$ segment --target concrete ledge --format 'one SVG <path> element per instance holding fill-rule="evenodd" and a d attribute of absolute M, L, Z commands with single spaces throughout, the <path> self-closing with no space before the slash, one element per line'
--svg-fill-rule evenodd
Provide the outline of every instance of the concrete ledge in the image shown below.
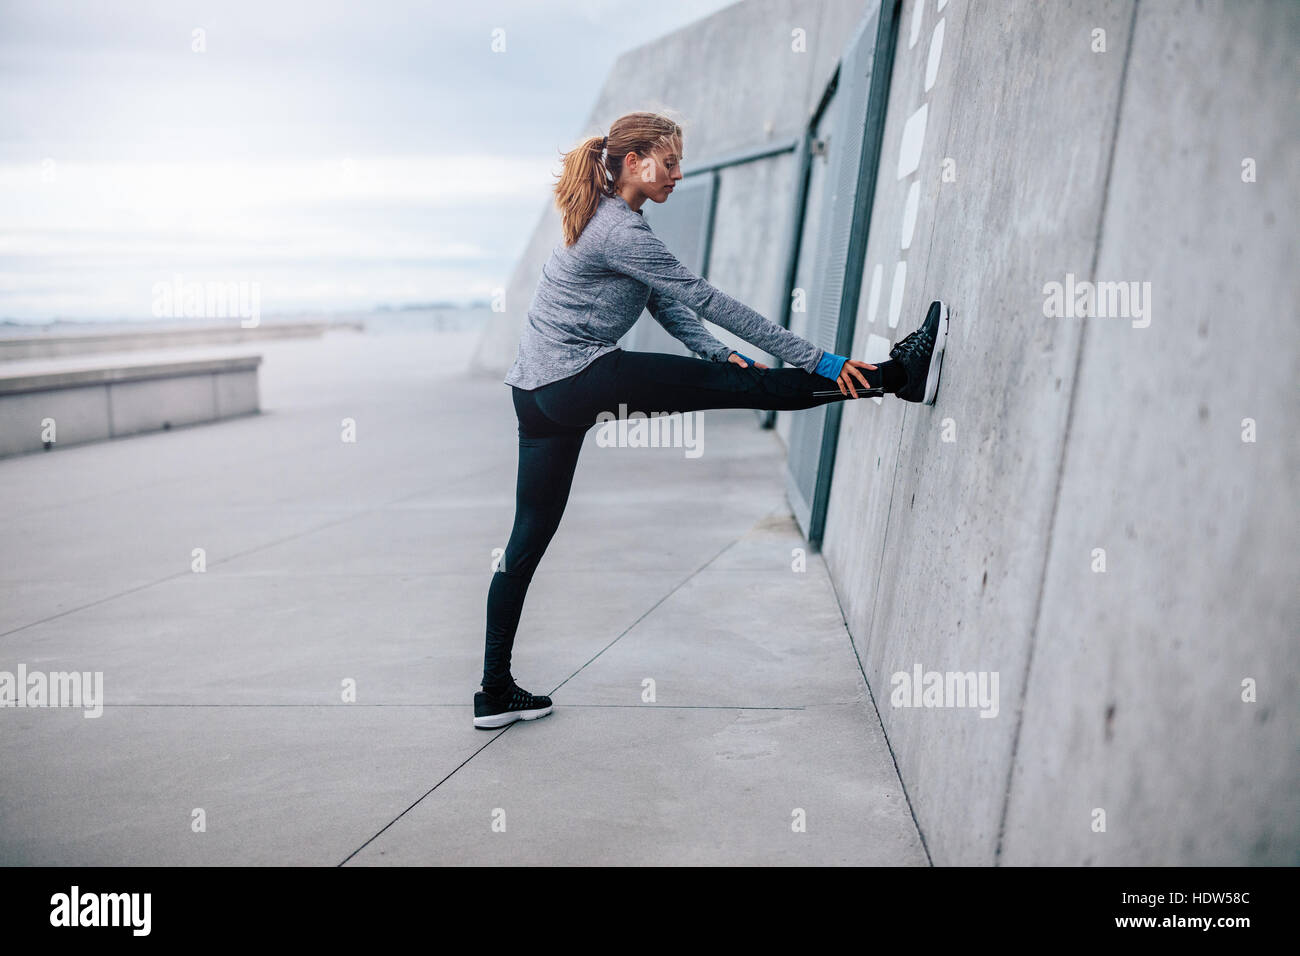
<path fill-rule="evenodd" d="M 357 321 L 337 321 L 333 322 L 287 322 L 267 323 L 251 328 L 234 325 L 193 325 L 157 328 L 121 329 L 83 333 L 48 333 L 15 334 L 0 339 L 0 362 L 41 358 L 134 350 L 231 344 L 287 338 L 319 338 L 327 331 L 342 329 L 364 330 L 364 323 Z"/>
<path fill-rule="evenodd" d="M 209 422 L 259 411 L 257 372 L 262 356 L 253 355 L 188 361 L 61 370 L 0 377 L 0 457 L 186 425 Z"/>
<path fill-rule="evenodd" d="M 256 370 L 261 361 L 261 356 L 240 356 L 238 357 L 151 364 L 146 365 L 80 369 L 24 375 L 0 377 L 0 394 L 67 388 L 86 385 L 168 378 L 238 371 L 248 369 Z"/>

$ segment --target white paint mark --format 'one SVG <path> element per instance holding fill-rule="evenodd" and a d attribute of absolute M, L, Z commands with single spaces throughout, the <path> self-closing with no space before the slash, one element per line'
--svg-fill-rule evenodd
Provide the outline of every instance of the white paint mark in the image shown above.
<path fill-rule="evenodd" d="M 928 103 L 925 103 L 907 119 L 902 136 L 898 165 L 897 178 L 901 179 L 918 170 L 924 143 L 928 113 Z"/>
<path fill-rule="evenodd" d="M 911 183 L 907 197 L 903 215 L 901 241 L 901 249 L 905 251 L 909 249 L 913 238 L 919 204 L 920 184 L 918 179 Z"/>
<path fill-rule="evenodd" d="M 906 261 L 900 261 L 897 265 L 891 293 L 890 310 L 888 323 L 890 328 L 896 328 L 899 320 L 905 290 L 906 272 Z"/>
<path fill-rule="evenodd" d="M 882 263 L 875 266 L 873 273 L 869 293 L 867 320 L 869 324 L 875 322 L 878 310 L 881 292 L 883 269 Z"/>
<path fill-rule="evenodd" d="M 925 3 L 924 0 L 915 0 L 912 19 L 910 26 L 909 49 L 915 47 L 920 34 L 922 22 L 923 11 Z"/>
<path fill-rule="evenodd" d="M 935 28 L 930 45 L 926 69 L 924 89 L 928 93 L 932 88 L 936 80 L 941 58 L 943 44 L 945 20 L 941 19 Z"/>
<path fill-rule="evenodd" d="M 946 6 L 948 0 L 938 0 L 937 5 L 937 11 L 941 13 Z"/>
<path fill-rule="evenodd" d="M 879 365 L 889 360 L 889 351 L 892 346 L 890 339 L 873 333 L 868 335 L 862 360 L 872 364 Z M 872 397 L 872 401 L 879 405 L 883 403 L 883 397 Z"/>

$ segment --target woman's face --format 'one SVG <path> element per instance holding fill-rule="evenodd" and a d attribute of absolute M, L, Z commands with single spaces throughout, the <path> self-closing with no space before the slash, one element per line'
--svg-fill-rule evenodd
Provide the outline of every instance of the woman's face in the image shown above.
<path fill-rule="evenodd" d="M 663 203 L 671 193 L 677 182 L 683 178 L 680 169 L 682 143 L 678 140 L 646 157 L 639 158 L 629 153 L 629 162 L 633 164 L 632 177 L 645 197 L 657 203 Z"/>

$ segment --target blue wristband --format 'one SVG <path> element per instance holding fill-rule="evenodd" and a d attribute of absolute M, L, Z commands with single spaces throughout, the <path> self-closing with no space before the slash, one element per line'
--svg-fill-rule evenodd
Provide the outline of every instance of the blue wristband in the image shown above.
<path fill-rule="evenodd" d="M 744 354 L 733 350 L 733 354 L 737 355 L 744 360 L 751 366 L 756 365 L 755 360 Z"/>
<path fill-rule="evenodd" d="M 825 351 L 816 368 L 816 374 L 834 380 L 838 378 L 847 359 L 846 357 Z"/>

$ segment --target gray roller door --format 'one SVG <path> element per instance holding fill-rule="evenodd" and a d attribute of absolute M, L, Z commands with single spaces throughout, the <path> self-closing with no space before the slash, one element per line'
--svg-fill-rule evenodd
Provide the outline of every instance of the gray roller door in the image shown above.
<path fill-rule="evenodd" d="M 810 291 L 810 313 L 806 337 L 816 345 L 843 356 L 850 353 L 884 120 L 898 19 L 898 0 L 887 0 L 864 18 L 841 59 L 836 92 L 835 121 L 830 137 L 828 170 L 817 227 L 814 286 Z M 834 404 L 793 413 L 787 467 L 787 491 L 794 514 L 811 546 L 820 548 L 842 406 Z"/>

